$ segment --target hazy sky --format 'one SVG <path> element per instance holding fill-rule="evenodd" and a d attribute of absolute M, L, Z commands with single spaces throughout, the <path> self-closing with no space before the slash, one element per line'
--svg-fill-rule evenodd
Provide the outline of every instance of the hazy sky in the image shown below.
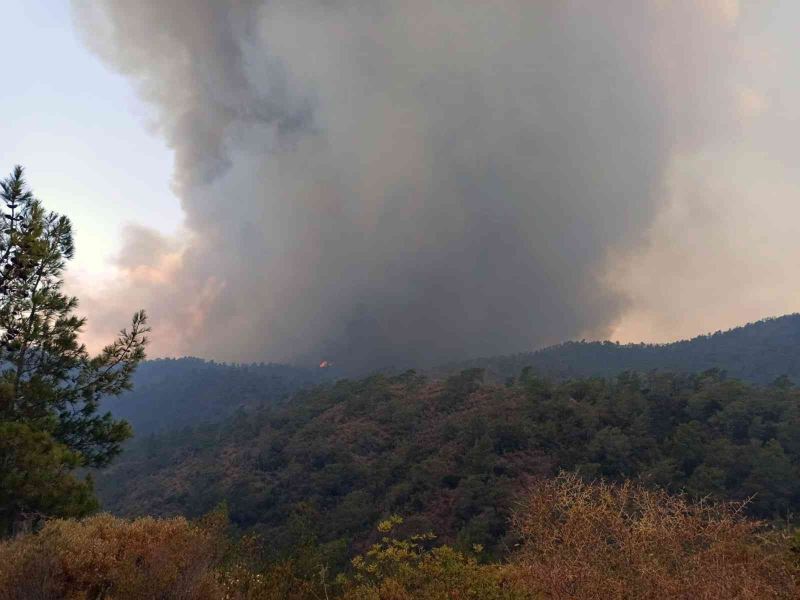
<path fill-rule="evenodd" d="M 323 336 L 301 345 L 293 332 L 321 331 L 331 339 L 346 330 L 371 350 L 381 345 L 374 321 L 410 332 L 400 343 L 434 346 L 427 359 L 448 354 L 424 333 L 437 327 L 420 319 L 418 307 L 442 305 L 468 293 L 478 299 L 453 318 L 481 320 L 490 311 L 498 333 L 448 323 L 439 333 L 458 340 L 467 353 L 482 353 L 475 336 L 491 338 L 486 350 L 496 352 L 508 337 L 510 352 L 567 337 L 608 337 L 622 341 L 668 341 L 798 310 L 800 236 L 800 42 L 797 35 L 800 4 L 792 0 L 612 1 L 603 15 L 589 2 L 541 3 L 536 13 L 523 2 L 498 0 L 497 9 L 469 2 L 411 3 L 406 10 L 376 2 L 375 14 L 353 9 L 356 0 L 338 0 L 322 11 L 319 1 L 222 3 L 167 0 L 73 2 L 81 24 L 74 23 L 70 3 L 53 0 L 0 1 L 7 28 L 2 44 L 16 80 L 0 97 L 0 167 L 22 163 L 36 192 L 49 208 L 69 214 L 76 226 L 78 251 L 69 279 L 91 321 L 90 337 L 121 327 L 120 316 L 143 306 L 155 313 L 154 354 L 188 353 L 235 360 L 287 359 L 338 346 Z M 477 260 L 511 262 L 522 251 L 526 258 L 519 270 L 461 268 L 453 252 Z M 452 222 L 430 198 L 442 198 L 462 216 L 456 231 L 441 230 Z M 224 186 L 230 223 L 207 207 Z M 475 286 L 487 278 L 500 294 L 518 295 L 519 302 L 493 299 Z M 196 238 L 216 235 L 214 252 L 228 257 L 208 267 L 210 254 Z M 515 320 L 527 310 L 543 315 L 526 328 L 502 319 L 504 310 Z M 414 213 L 391 207 L 408 192 L 420 196 Z M 511 198 L 501 211 L 483 198 L 496 192 Z M 522 93 L 546 100 L 534 111 L 520 101 Z M 515 238 L 530 212 L 531 241 Z M 407 228 L 380 225 L 387 217 L 411 220 Z M 529 142 L 542 170 L 525 167 Z M 402 167 L 384 154 L 407 149 Z M 630 127 L 614 124 L 619 112 L 631 114 Z M 404 254 L 412 237 L 426 252 Z M 308 235 L 308 247 L 295 246 L 291 237 Z M 523 61 L 526 51 L 544 56 L 539 62 Z M 541 195 L 529 212 L 528 189 Z M 409 322 L 401 296 L 418 316 Z M 483 165 L 485 173 L 471 173 L 466 164 Z M 536 29 L 544 20 L 563 30 Z M 456 172 L 463 178 L 463 188 L 452 187 Z M 527 272 L 536 287 L 517 280 Z M 420 271 L 419 260 L 438 265 Z M 242 242 L 243 231 L 260 241 Z M 353 270 L 342 261 L 367 265 Z M 344 325 L 326 323 L 325 313 Z M 277 346 L 299 346 L 283 354 Z"/>

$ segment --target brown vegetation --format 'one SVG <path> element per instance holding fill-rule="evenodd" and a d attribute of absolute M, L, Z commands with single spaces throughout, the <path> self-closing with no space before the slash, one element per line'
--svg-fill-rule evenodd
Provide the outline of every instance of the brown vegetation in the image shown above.
<path fill-rule="evenodd" d="M 5 600 L 93 600 L 97 599 L 134 600 L 157 598 L 168 600 L 209 600 L 219 598 L 221 593 L 214 570 L 221 556 L 219 528 L 203 524 L 192 524 L 182 518 L 164 519 L 142 518 L 127 522 L 105 514 L 81 520 L 52 520 L 39 533 L 16 538 L 0 545 L 0 599 Z"/>
<path fill-rule="evenodd" d="M 741 517 L 741 504 L 690 502 L 683 496 L 673 496 L 629 482 L 618 485 L 603 483 L 585 484 L 574 474 L 562 474 L 533 488 L 521 503 L 513 519 L 513 527 L 523 540 L 514 557 L 514 565 L 526 588 L 550 598 L 614 599 L 643 598 L 727 599 L 797 597 L 797 566 L 789 559 L 787 535 L 766 530 L 757 522 Z"/>
<path fill-rule="evenodd" d="M 423 533 L 400 539 L 391 534 L 402 521 L 397 516 L 380 523 L 381 540 L 355 559 L 347 572 L 334 577 L 323 564 L 301 564 L 295 559 L 276 564 L 258 564 L 250 541 L 229 544 L 223 533 L 225 523 L 219 512 L 196 524 L 180 518 L 164 520 L 146 518 L 129 521 L 102 515 L 79 521 L 51 521 L 38 533 L 0 543 L 0 600 L 42 599 L 130 599 L 134 598 L 264 600 L 280 599 L 409 600 L 566 598 L 587 599 L 683 599 L 797 598 L 798 566 L 788 533 L 772 530 L 742 516 L 741 505 L 698 503 L 633 484 L 585 483 L 573 474 L 563 474 L 535 485 L 520 501 L 511 523 L 519 542 L 506 563 L 484 563 L 480 546 L 467 553 L 436 545 L 434 536 Z"/>

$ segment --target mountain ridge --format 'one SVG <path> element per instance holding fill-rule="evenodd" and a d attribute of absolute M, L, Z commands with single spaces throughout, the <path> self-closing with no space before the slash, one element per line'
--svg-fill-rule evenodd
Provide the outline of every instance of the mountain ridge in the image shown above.
<path fill-rule="evenodd" d="M 689 339 L 666 343 L 634 343 L 622 344 L 610 341 L 567 341 L 533 351 L 499 356 L 482 357 L 452 363 L 435 369 L 435 373 L 443 374 L 467 368 L 485 368 L 489 377 L 499 380 L 517 376 L 523 368 L 530 367 L 540 375 L 562 379 L 574 377 L 613 376 L 625 371 L 651 371 L 700 372 L 711 369 L 720 369 L 729 375 L 753 383 L 766 384 L 786 375 L 793 381 L 800 382 L 800 312 L 776 317 L 770 317 L 722 331 L 699 335 Z"/>
<path fill-rule="evenodd" d="M 435 379 L 442 379 L 468 368 L 484 368 L 488 381 L 505 382 L 517 377 L 527 367 L 540 376 L 558 380 L 587 377 L 613 377 L 625 371 L 695 373 L 713 369 L 724 371 L 728 376 L 757 384 L 768 384 L 783 376 L 800 383 L 800 313 L 793 314 L 767 318 L 730 329 L 665 344 L 620 344 L 609 341 L 569 341 L 529 352 L 472 359 L 420 370 Z M 134 389 L 117 398 L 107 399 L 105 405 L 115 416 L 129 420 L 138 436 L 183 427 L 223 421 L 241 409 L 254 409 L 262 405 L 283 402 L 299 391 L 322 383 L 344 378 L 336 367 L 323 369 L 272 363 L 223 363 L 191 357 L 153 359 L 143 363 L 134 377 Z"/>

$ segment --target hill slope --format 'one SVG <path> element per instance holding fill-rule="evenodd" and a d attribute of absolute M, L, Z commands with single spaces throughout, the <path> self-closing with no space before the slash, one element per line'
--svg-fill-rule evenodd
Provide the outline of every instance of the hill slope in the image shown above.
<path fill-rule="evenodd" d="M 610 342 L 568 342 L 530 353 L 477 359 L 433 369 L 431 375 L 443 377 L 473 367 L 486 369 L 489 380 L 502 382 L 519 374 L 523 368 L 530 366 L 539 374 L 558 379 L 593 376 L 614 376 L 628 370 L 647 372 L 657 369 L 662 371 L 697 372 L 715 368 L 725 371 L 732 377 L 755 383 L 768 384 L 784 374 L 800 383 L 800 315 L 796 314 L 762 321 L 727 331 L 666 345 L 629 344 L 621 345 Z M 121 397 L 107 400 L 105 406 L 118 417 L 130 421 L 137 435 L 223 420 L 241 409 L 284 400 L 298 390 L 336 377 L 337 371 L 302 368 L 277 364 L 232 365 L 209 362 L 194 358 L 147 360 L 134 376 L 134 389 Z"/>
<path fill-rule="evenodd" d="M 533 477 L 554 474 L 559 468 L 576 469 L 590 476 L 640 477 L 673 490 L 687 489 L 692 494 L 742 499 L 757 495 L 749 508 L 758 516 L 784 515 L 800 507 L 800 390 L 787 385 L 760 388 L 725 378 L 714 372 L 701 375 L 627 375 L 611 380 L 594 379 L 552 383 L 528 375 L 507 386 L 480 383 L 481 372 L 473 369 L 443 381 L 428 381 L 412 372 L 394 377 L 376 376 L 360 381 L 344 381 L 298 393 L 291 402 L 265 406 L 220 423 L 142 439 L 111 468 L 97 475 L 98 491 L 105 508 L 121 515 L 201 515 L 225 499 L 235 524 L 261 533 L 274 550 L 291 547 L 310 536 L 345 553 L 364 547 L 375 521 L 391 513 L 406 515 L 410 526 L 433 531 L 465 548 L 476 542 L 497 553 L 512 541 L 505 540 L 507 519 L 516 493 Z"/>
<path fill-rule="evenodd" d="M 228 365 L 193 358 L 147 360 L 138 369 L 133 378 L 134 389 L 118 397 L 107 399 L 103 406 L 116 416 L 130 422 L 137 436 L 209 422 L 218 422 L 233 414 L 239 409 L 282 400 L 301 388 L 321 382 L 326 376 L 325 372 L 277 364 Z"/>
<path fill-rule="evenodd" d="M 530 366 L 538 373 L 557 378 L 596 376 L 613 376 L 628 370 L 647 372 L 653 370 L 687 372 L 700 372 L 714 368 L 724 370 L 732 377 L 755 383 L 767 384 L 784 375 L 788 376 L 792 381 L 800 383 L 800 313 L 767 319 L 729 330 L 668 344 L 619 344 L 611 342 L 567 342 L 534 352 L 498 357 L 479 358 L 452 366 L 450 370 L 477 367 L 485 368 L 491 377 L 501 381 L 518 375 L 524 367 Z"/>

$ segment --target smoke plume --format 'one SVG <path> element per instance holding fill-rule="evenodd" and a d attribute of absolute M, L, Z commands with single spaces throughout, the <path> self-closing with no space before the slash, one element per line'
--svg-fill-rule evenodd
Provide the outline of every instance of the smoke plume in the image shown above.
<path fill-rule="evenodd" d="M 75 0 L 73 12 L 89 46 L 111 67 L 127 76 L 153 108 L 153 124 L 175 154 L 174 186 L 185 212 L 185 231 L 174 240 L 134 226 L 127 231 L 119 266 L 126 282 L 103 297 L 102 309 L 110 316 L 144 306 L 152 315 L 158 353 L 186 353 L 230 360 L 333 360 L 352 369 L 429 363 L 472 355 L 514 352 L 573 336 L 604 336 L 620 317 L 627 300 L 606 283 L 608 256 L 629 254 L 642 244 L 663 198 L 664 177 L 676 148 L 690 146 L 701 133 L 725 126 L 728 88 L 724 73 L 729 28 L 738 15 L 735 1 L 664 1 L 454 0 L 391 2 L 387 0 Z"/>

